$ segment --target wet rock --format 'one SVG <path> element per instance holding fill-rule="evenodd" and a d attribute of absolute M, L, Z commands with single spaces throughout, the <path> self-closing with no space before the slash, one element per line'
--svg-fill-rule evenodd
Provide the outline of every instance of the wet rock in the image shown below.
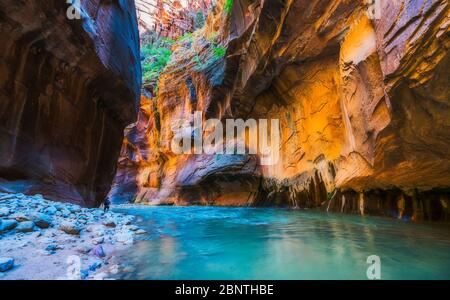
<path fill-rule="evenodd" d="M 93 272 L 100 268 L 102 265 L 102 263 L 97 261 L 98 262 L 95 262 L 89 266 L 89 270 Z"/>
<path fill-rule="evenodd" d="M 135 219 L 135 217 L 133 216 L 128 216 L 124 218 L 123 223 L 125 225 L 131 225 L 132 223 Z"/>
<path fill-rule="evenodd" d="M 123 230 L 118 232 L 115 237 L 116 237 L 116 241 L 124 244 L 127 245 L 133 244 L 134 240 L 133 239 L 133 234 L 132 232 L 127 230 Z"/>
<path fill-rule="evenodd" d="M 31 232 L 34 230 L 34 226 L 35 226 L 33 222 L 31 221 L 26 221 L 19 223 L 19 224 L 16 228 L 17 231 L 20 232 L 26 233 Z"/>
<path fill-rule="evenodd" d="M 14 266 L 14 259 L 12 258 L 4 257 L 0 257 L 0 272 L 5 272 L 11 270 Z"/>
<path fill-rule="evenodd" d="M 80 271 L 80 277 L 79 279 L 85 280 L 84 279 L 88 278 L 89 274 L 89 270 L 88 269 L 84 269 Z"/>
<path fill-rule="evenodd" d="M 2 219 L 4 220 L 0 220 L 0 234 L 7 232 L 17 227 L 18 223 L 17 221 L 13 220 L 8 220 Z"/>
<path fill-rule="evenodd" d="M 68 234 L 75 235 L 79 235 L 81 230 L 81 227 L 77 224 L 73 222 L 64 221 L 64 222 L 60 224 L 59 229 L 60 230 Z"/>
<path fill-rule="evenodd" d="M 49 216 L 45 214 L 40 213 L 36 213 L 32 215 L 31 214 L 31 219 L 38 228 L 44 229 L 49 228 L 52 224 L 52 218 Z"/>
<path fill-rule="evenodd" d="M 127 226 L 127 229 L 133 231 L 138 231 L 139 229 L 139 227 L 135 225 L 134 225 Z"/>
<path fill-rule="evenodd" d="M 57 211 L 56 207 L 52 206 L 50 206 L 44 210 L 44 213 L 48 215 L 52 215 L 56 214 L 58 210 Z"/>

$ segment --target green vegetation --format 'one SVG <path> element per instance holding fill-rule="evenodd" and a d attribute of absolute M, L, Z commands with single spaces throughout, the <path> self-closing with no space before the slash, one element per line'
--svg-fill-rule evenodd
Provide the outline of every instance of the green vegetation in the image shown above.
<path fill-rule="evenodd" d="M 177 41 L 183 41 L 192 40 L 192 35 L 194 35 L 190 32 L 186 32 L 185 34 L 177 39 Z"/>
<path fill-rule="evenodd" d="M 227 14 L 231 13 L 233 6 L 234 0 L 226 0 L 226 2 L 224 6 L 224 10 L 226 14 Z"/>
<path fill-rule="evenodd" d="M 227 48 L 220 46 L 215 46 L 213 50 L 214 56 L 217 58 L 221 58 L 225 56 L 227 49 Z"/>
<path fill-rule="evenodd" d="M 165 38 L 160 41 L 152 44 L 146 44 L 142 45 L 141 50 L 141 54 L 144 59 L 142 63 L 143 80 L 145 83 L 150 82 L 157 80 L 160 74 L 169 61 L 172 53 L 170 49 L 174 42 L 174 41 L 170 39 Z"/>

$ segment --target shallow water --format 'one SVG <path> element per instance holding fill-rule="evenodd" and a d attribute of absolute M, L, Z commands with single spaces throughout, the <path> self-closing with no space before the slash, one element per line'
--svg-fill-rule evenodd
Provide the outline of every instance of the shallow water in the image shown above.
<path fill-rule="evenodd" d="M 381 260 L 381 279 L 450 279 L 450 227 L 446 225 L 409 223 L 402 221 L 382 218 L 329 214 L 316 212 L 253 208 L 187 207 L 137 207 L 117 208 L 113 211 L 137 215 L 141 220 L 140 224 L 149 234 L 142 240 L 137 242 L 132 250 L 118 257 L 123 264 L 133 266 L 134 271 L 120 274 L 120 278 L 127 279 L 367 279 L 366 272 L 369 265 L 366 261 L 369 255 L 378 255 Z"/>

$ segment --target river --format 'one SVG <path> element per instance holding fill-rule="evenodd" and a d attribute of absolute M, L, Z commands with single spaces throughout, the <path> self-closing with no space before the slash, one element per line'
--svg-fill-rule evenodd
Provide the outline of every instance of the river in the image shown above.
<path fill-rule="evenodd" d="M 139 225 L 147 231 L 148 235 L 137 241 L 132 249 L 118 257 L 123 263 L 129 265 L 133 271 L 117 275 L 121 279 L 367 279 L 366 271 L 372 265 L 367 262 L 367 257 L 375 255 L 380 258 L 381 279 L 450 279 L 450 225 L 422 224 L 378 217 L 332 214 L 310 211 L 299 211 L 280 209 L 248 208 L 198 207 L 159 207 L 127 206 L 113 209 L 117 212 L 132 214 L 138 217 Z"/>

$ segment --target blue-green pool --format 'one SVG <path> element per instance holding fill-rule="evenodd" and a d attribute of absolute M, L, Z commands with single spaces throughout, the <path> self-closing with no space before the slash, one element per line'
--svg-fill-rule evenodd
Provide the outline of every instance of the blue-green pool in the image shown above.
<path fill-rule="evenodd" d="M 133 248 L 119 257 L 122 263 L 131 266 L 133 271 L 120 274 L 121 279 L 367 279 L 366 271 L 369 265 L 366 261 L 369 255 L 379 255 L 381 262 L 381 279 L 450 279 L 450 227 L 446 225 L 408 223 L 403 221 L 381 218 L 331 214 L 308 211 L 297 211 L 278 209 L 204 207 L 146 207 L 137 206 L 113 209 L 116 211 L 136 215 L 140 220 L 139 224 L 149 233 L 141 240 L 136 242 Z"/>

